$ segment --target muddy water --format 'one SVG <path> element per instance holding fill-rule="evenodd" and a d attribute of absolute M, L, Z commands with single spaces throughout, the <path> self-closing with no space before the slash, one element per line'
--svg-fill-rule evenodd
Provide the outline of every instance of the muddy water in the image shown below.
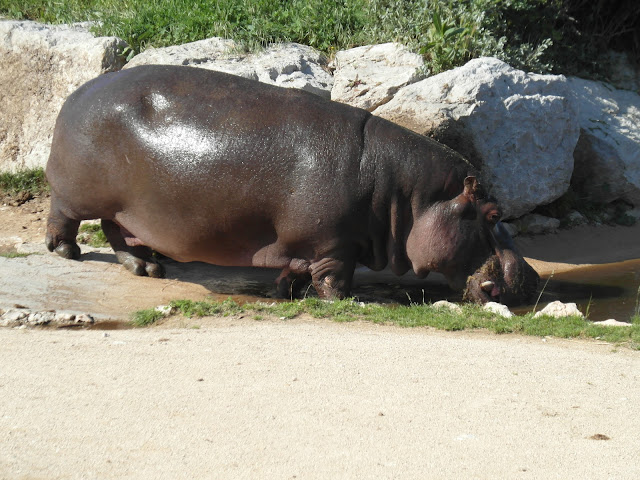
<path fill-rule="evenodd" d="M 556 274 L 542 279 L 540 286 L 542 293 L 539 303 L 538 310 L 551 301 L 573 302 L 594 321 L 612 318 L 622 321 L 629 320 L 635 311 L 640 280 L 640 259 L 618 263 L 581 267 L 569 272 Z M 461 293 L 450 291 L 442 275 L 432 273 L 425 281 L 410 274 L 397 278 L 391 271 L 373 272 L 363 267 L 356 270 L 352 294 L 358 301 L 403 304 L 429 302 L 445 299 L 455 302 L 461 301 Z M 204 278 L 198 282 L 208 290 L 211 298 L 220 301 L 231 298 L 240 303 L 263 301 L 276 301 L 274 281 L 279 271 L 268 269 L 218 267 L 202 264 L 197 268 L 206 270 Z M 127 324 L 115 322 L 95 326 L 106 329 L 121 328 Z M 532 305 L 513 309 L 515 313 L 524 314 L 534 309 Z M 310 286 L 306 291 L 306 296 L 316 296 L 314 289 Z M 174 268 L 179 266 L 189 272 L 193 269 L 176 263 Z M 172 261 L 167 266 L 171 269 Z"/>
<path fill-rule="evenodd" d="M 628 321 L 636 312 L 639 303 L 638 292 L 640 285 L 640 259 L 616 263 L 579 267 L 571 271 L 551 275 L 542 279 L 540 289 L 544 288 L 540 301 L 542 306 L 549 302 L 556 300 L 576 303 L 583 313 L 588 314 L 588 318 L 594 321 L 605 320 L 611 318 L 621 321 Z"/>

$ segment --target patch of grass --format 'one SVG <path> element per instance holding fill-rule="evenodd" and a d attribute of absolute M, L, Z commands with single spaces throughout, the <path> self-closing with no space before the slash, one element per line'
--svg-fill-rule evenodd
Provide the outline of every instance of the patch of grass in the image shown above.
<path fill-rule="evenodd" d="M 165 316 L 162 313 L 153 309 L 147 309 L 134 312 L 131 317 L 131 322 L 133 326 L 138 327 L 143 327 L 151 325 L 155 323 L 159 320 Z"/>
<path fill-rule="evenodd" d="M 43 193 L 48 191 L 48 185 L 45 176 L 44 170 L 40 168 L 23 170 L 13 173 L 6 172 L 0 174 L 0 193 L 7 195 L 16 195 L 22 193 L 28 193 L 34 195 Z"/>
<path fill-rule="evenodd" d="M 100 225 L 100 224 L 85 223 L 80 226 L 77 241 L 80 243 L 89 245 L 98 248 L 107 247 L 110 245 Z"/>
<path fill-rule="evenodd" d="M 326 53 L 361 45 L 398 41 L 424 56 L 427 73 L 433 74 L 463 64 L 472 58 L 491 56 L 501 58 L 517 68 L 540 73 L 552 72 L 578 75 L 588 78 L 606 77 L 609 70 L 599 55 L 611 49 L 628 52 L 636 59 L 640 42 L 640 4 L 630 2 L 610 9 L 604 0 L 589 3 L 585 0 L 433 0 L 244 0 L 130 0 L 123 2 L 116 0 L 0 0 L 0 13 L 11 18 L 36 20 L 49 23 L 67 23 L 90 20 L 95 22 L 94 30 L 96 34 L 120 36 L 130 45 L 123 54 L 129 58 L 147 48 L 181 44 L 215 36 L 234 39 L 246 50 L 254 50 L 271 43 L 294 42 L 309 45 Z"/>
<path fill-rule="evenodd" d="M 462 314 L 445 308 L 435 308 L 429 304 L 415 304 L 408 306 L 358 303 L 350 299 L 329 302 L 314 298 L 289 302 L 259 303 L 239 304 L 231 299 L 220 302 L 182 300 L 172 301 L 171 305 L 177 313 L 190 317 L 217 316 L 225 316 L 249 313 L 255 320 L 261 320 L 267 316 L 273 316 L 284 320 L 291 319 L 303 314 L 339 322 L 366 321 L 379 324 L 392 324 L 404 327 L 430 327 L 447 331 L 453 331 L 483 329 L 498 334 L 513 333 L 540 337 L 549 336 L 561 338 L 592 338 L 618 344 L 626 344 L 631 348 L 640 348 L 640 320 L 636 319 L 631 327 L 609 327 L 595 325 L 589 321 L 579 317 L 569 317 L 558 319 L 546 316 L 535 318 L 533 312 L 520 316 L 504 318 L 484 310 L 480 306 L 470 304 L 462 305 Z M 154 310 L 144 310 L 136 313 L 142 320 L 136 325 L 149 325 L 163 316 Z"/>
<path fill-rule="evenodd" d="M 9 252 L 3 252 L 5 253 L 0 253 L 0 257 L 9 258 L 7 259 L 17 258 L 21 258 L 26 257 L 32 255 L 39 254 L 37 253 L 29 253 Z"/>

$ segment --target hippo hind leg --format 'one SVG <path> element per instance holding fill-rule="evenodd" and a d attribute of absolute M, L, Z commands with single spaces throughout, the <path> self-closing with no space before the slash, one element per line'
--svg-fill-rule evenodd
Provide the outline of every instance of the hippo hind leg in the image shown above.
<path fill-rule="evenodd" d="M 45 243 L 49 251 L 54 251 L 63 258 L 78 260 L 80 257 L 80 249 L 76 242 L 76 238 L 81 221 L 70 218 L 64 213 L 59 201 L 56 197 L 54 193 L 51 194 L 51 208 L 47 222 L 47 226 Z"/>
<path fill-rule="evenodd" d="M 101 224 L 104 232 L 115 253 L 118 260 L 125 268 L 135 275 L 140 276 L 147 276 L 157 278 L 163 278 L 165 273 L 164 267 L 157 262 L 153 257 L 152 250 L 148 247 L 140 245 L 134 246 L 128 245 L 122 233 L 120 226 L 111 220 L 102 219 Z"/>

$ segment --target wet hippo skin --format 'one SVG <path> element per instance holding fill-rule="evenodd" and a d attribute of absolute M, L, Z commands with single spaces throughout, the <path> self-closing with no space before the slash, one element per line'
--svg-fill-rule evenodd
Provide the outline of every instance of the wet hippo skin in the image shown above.
<path fill-rule="evenodd" d="M 75 239 L 80 220 L 99 218 L 119 261 L 135 275 L 163 276 L 163 267 L 152 257 L 152 249 L 179 261 L 201 261 L 221 265 L 272 267 L 282 269 L 278 289 L 283 293 L 310 278 L 320 297 L 347 297 L 357 262 L 377 271 L 388 265 L 399 276 L 410 269 L 423 278 L 431 271 L 443 272 L 452 288 L 465 289 L 468 277 L 499 252 L 505 249 L 511 266 L 525 261 L 493 232 L 500 219 L 499 207 L 476 180 L 476 170 L 453 150 L 358 108 L 332 102 L 303 91 L 280 88 L 234 76 L 191 67 L 145 66 L 102 75 L 79 88 L 64 104 L 57 121 L 46 173 L 51 187 L 51 211 L 47 227 L 46 246 L 66 258 L 80 258 Z M 508 285 L 502 267 L 482 280 Z M 473 301 L 486 302 L 485 296 L 469 296 Z"/>

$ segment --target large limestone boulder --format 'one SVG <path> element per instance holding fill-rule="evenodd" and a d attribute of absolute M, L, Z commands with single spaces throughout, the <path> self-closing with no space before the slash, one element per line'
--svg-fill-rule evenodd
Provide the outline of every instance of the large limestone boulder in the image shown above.
<path fill-rule="evenodd" d="M 482 172 L 483 181 L 500 202 L 506 218 L 515 218 L 527 213 L 539 205 L 549 203 L 562 195 L 568 189 L 573 169 L 573 151 L 579 138 L 578 115 L 574 99 L 565 76 L 531 74 L 515 69 L 495 58 L 481 58 L 470 61 L 463 66 L 423 80 L 400 89 L 393 99 L 372 112 L 420 133 L 432 136 L 467 156 Z"/>
<path fill-rule="evenodd" d="M 88 31 L 88 25 L 54 26 L 25 21 L 0 20 L 0 112 L 0 171 L 13 171 L 45 165 L 48 157 L 55 120 L 62 104 L 68 95 L 85 82 L 103 73 L 120 69 L 125 60 L 117 54 L 127 44 L 115 37 L 96 37 Z"/>
<path fill-rule="evenodd" d="M 608 84 L 576 78 L 569 78 L 568 81 L 575 95 L 579 108 L 579 119 L 581 131 L 580 139 L 574 154 L 575 164 L 575 171 L 572 183 L 576 190 L 593 200 L 605 203 L 620 199 L 640 208 L 640 95 L 631 91 L 615 89 Z"/>
<path fill-rule="evenodd" d="M 331 99 L 371 111 L 388 102 L 400 88 L 418 81 L 425 77 L 419 70 L 424 66 L 424 61 L 420 55 L 413 53 L 401 44 L 392 43 L 364 46 L 338 52 L 329 66 L 334 69 L 334 83 L 331 92 Z"/>
<path fill-rule="evenodd" d="M 125 68 L 149 64 L 186 65 L 229 73 L 283 87 L 302 89 L 329 98 L 333 79 L 328 71 L 326 58 L 319 52 L 310 47 L 293 43 L 289 43 L 273 45 L 260 52 L 253 54 L 241 53 L 234 41 L 214 37 L 203 40 L 181 45 L 155 49 L 149 49 L 134 57 Z"/>

